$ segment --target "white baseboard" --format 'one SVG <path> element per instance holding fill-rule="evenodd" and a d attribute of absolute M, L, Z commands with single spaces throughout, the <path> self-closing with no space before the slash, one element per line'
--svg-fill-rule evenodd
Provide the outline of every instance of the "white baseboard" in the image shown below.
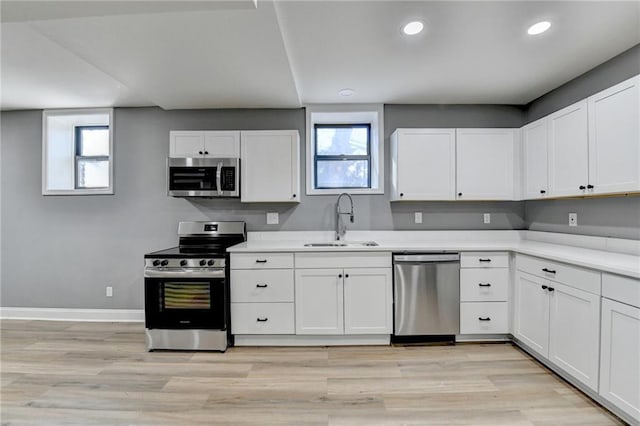
<path fill-rule="evenodd" d="M 80 321 L 103 322 L 144 322 L 144 310 L 140 309 L 80 309 L 58 308 L 34 308 L 12 307 L 0 307 L 0 319 L 42 320 L 59 321 Z"/>

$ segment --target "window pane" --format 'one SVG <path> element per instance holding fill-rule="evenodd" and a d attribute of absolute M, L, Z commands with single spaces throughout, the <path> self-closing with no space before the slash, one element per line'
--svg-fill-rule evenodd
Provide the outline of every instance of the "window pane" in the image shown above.
<path fill-rule="evenodd" d="M 369 127 L 316 127 L 316 149 L 318 155 L 367 155 L 369 149 L 367 148 Z"/>
<path fill-rule="evenodd" d="M 321 188 L 369 188 L 368 175 L 369 164 L 367 160 L 352 160 L 342 161 L 317 161 L 316 165 L 317 175 L 316 187 Z"/>
<path fill-rule="evenodd" d="M 98 160 L 78 159 L 77 174 L 78 172 L 77 181 L 78 188 L 92 188 L 109 187 L 109 160 Z"/>
<path fill-rule="evenodd" d="M 80 130 L 81 145 L 79 155 L 84 156 L 109 156 L 109 129 L 97 129 L 85 128 Z"/>

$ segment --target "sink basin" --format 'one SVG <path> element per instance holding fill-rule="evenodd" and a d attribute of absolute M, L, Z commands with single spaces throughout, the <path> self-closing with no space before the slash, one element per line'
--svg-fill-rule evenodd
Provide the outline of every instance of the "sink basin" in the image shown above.
<path fill-rule="evenodd" d="M 373 241 L 357 242 L 347 242 L 335 241 L 333 242 L 326 242 L 308 243 L 303 245 L 306 247 L 367 247 L 378 246 L 378 243 Z"/>

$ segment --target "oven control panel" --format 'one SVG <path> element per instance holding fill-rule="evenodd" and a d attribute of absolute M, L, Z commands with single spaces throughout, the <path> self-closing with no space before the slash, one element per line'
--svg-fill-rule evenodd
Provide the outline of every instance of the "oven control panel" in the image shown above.
<path fill-rule="evenodd" d="M 145 268 L 155 268 L 159 269 L 170 268 L 224 268 L 226 263 L 224 258 L 172 258 L 164 259 L 160 258 L 152 259 L 147 258 L 145 261 Z"/>

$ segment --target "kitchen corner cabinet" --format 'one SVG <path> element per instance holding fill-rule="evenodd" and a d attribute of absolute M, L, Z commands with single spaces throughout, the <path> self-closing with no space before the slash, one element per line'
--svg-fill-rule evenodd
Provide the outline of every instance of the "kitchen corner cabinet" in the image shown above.
<path fill-rule="evenodd" d="M 534 199 L 545 198 L 549 196 L 548 171 L 548 118 L 543 118 L 527 125 L 522 128 L 523 162 L 523 199 Z"/>
<path fill-rule="evenodd" d="M 554 113 L 548 117 L 549 125 L 549 189 L 553 197 L 566 196 L 587 195 L 592 191 L 588 186 L 588 128 L 587 101 L 583 100 Z"/>
<path fill-rule="evenodd" d="M 170 152 L 169 156 L 174 158 L 189 157 L 233 158 L 240 158 L 240 131 L 170 131 Z"/>
<path fill-rule="evenodd" d="M 600 312 L 600 273 L 585 269 L 525 256 L 518 256 L 515 286 L 514 327 L 514 336 L 530 348 L 573 377 L 595 391 L 598 390 Z"/>
<path fill-rule="evenodd" d="M 455 200 L 455 129 L 444 129 L 396 129 L 391 136 L 391 175 L 392 179 L 391 194 L 391 201 L 451 200 Z"/>
<path fill-rule="evenodd" d="M 593 194 L 632 192 L 640 192 L 640 76 L 636 76 L 588 98 L 589 136 L 589 159 L 588 182 Z"/>
<path fill-rule="evenodd" d="M 298 131 L 283 130 L 285 131 L 241 131 L 241 202 L 300 202 L 300 182 L 299 135 Z"/>
<path fill-rule="evenodd" d="M 518 129 L 456 129 L 456 200 L 515 200 L 515 186 L 516 148 Z"/>

